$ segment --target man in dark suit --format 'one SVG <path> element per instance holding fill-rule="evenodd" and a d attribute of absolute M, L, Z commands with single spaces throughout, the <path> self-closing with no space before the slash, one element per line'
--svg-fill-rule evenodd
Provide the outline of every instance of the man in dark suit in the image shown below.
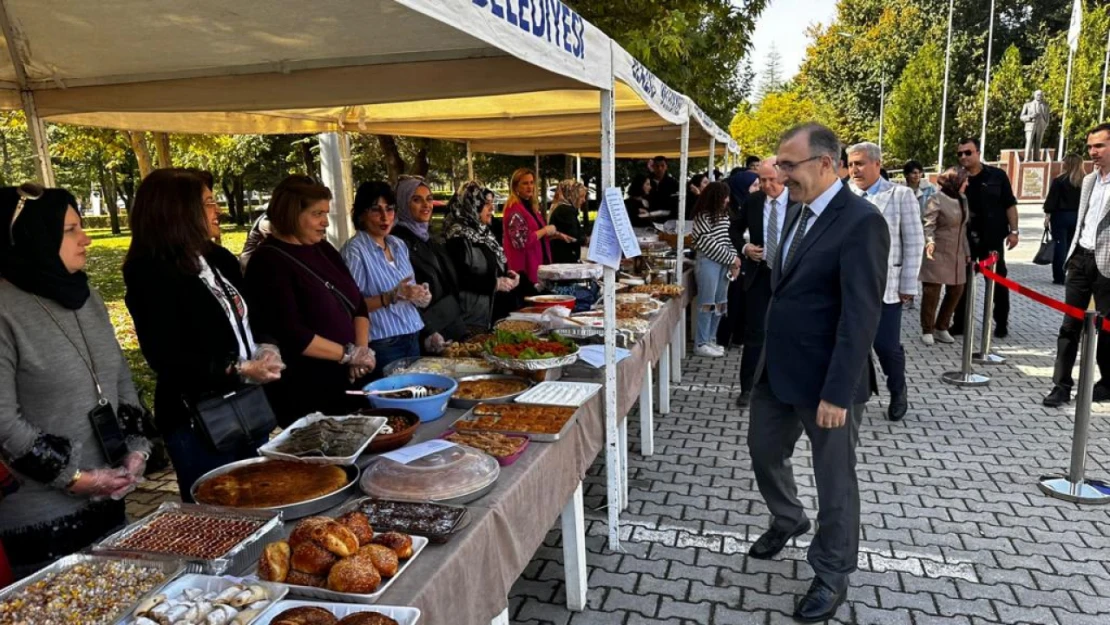
<path fill-rule="evenodd" d="M 774 521 L 748 552 L 752 558 L 772 558 L 792 538 L 808 531 L 811 526 L 798 496 L 790 459 L 803 430 L 811 441 L 818 498 L 818 529 L 807 554 L 816 576 L 797 606 L 793 617 L 801 622 L 818 622 L 832 617 L 846 598 L 850 574 L 857 569 L 860 507 L 855 450 L 863 409 L 869 395 L 868 377 L 869 357 L 879 322 L 886 278 L 890 236 L 882 214 L 843 185 L 836 175 L 840 145 L 833 131 L 818 124 L 806 124 L 788 131 L 779 143 L 777 168 L 785 177 L 791 200 L 771 276 L 771 301 L 766 318 L 765 344 L 752 395 L 748 446 L 757 483 Z"/>
<path fill-rule="evenodd" d="M 777 245 L 783 230 L 789 198 L 782 175 L 776 168 L 776 158 L 772 157 L 762 161 L 757 170 L 760 190 L 751 194 L 732 218 L 730 224 L 730 238 L 742 257 L 742 279 L 737 281 L 743 290 L 746 323 L 744 332 L 740 374 L 741 392 L 737 399 L 737 407 L 748 406 L 754 384 L 754 376 L 764 343 L 765 318 L 771 295 L 771 268 L 777 255 Z M 769 247 L 765 241 L 774 241 Z"/>

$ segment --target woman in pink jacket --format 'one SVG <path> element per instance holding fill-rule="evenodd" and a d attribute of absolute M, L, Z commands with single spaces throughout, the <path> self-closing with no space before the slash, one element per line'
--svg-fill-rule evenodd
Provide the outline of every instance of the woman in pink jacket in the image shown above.
<path fill-rule="evenodd" d="M 549 241 L 553 239 L 571 242 L 572 238 L 557 231 L 556 227 L 547 223 L 545 218 L 537 207 L 538 203 L 535 196 L 535 175 L 530 169 L 520 168 L 513 173 L 510 183 L 510 193 L 503 216 L 503 245 L 506 255 L 509 269 L 516 272 L 533 285 L 537 282 L 538 266 L 551 263 L 551 254 Z"/>

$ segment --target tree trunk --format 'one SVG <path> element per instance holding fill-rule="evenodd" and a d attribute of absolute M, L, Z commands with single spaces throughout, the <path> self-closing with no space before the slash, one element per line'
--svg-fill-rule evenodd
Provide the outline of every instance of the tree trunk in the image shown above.
<path fill-rule="evenodd" d="M 2 166 L 2 175 L 0 175 L 0 184 L 9 185 L 13 184 L 11 169 L 11 163 L 6 133 L 0 128 L 0 166 Z"/>
<path fill-rule="evenodd" d="M 425 138 L 419 140 L 419 148 L 416 154 L 412 170 L 412 174 L 426 178 L 429 170 L 428 154 L 430 149 L 430 140 Z"/>
<path fill-rule="evenodd" d="M 312 140 L 306 139 L 301 142 L 301 152 L 306 174 L 314 178 L 317 176 L 317 172 L 314 155 L 312 153 Z"/>
<path fill-rule="evenodd" d="M 564 179 L 575 179 L 574 164 L 574 157 L 571 155 L 565 155 L 564 158 L 565 159 L 564 166 Z"/>
<path fill-rule="evenodd" d="M 146 141 L 145 132 L 128 131 L 130 142 L 140 169 L 140 176 L 144 179 L 153 170 L 153 166 L 150 152 Z"/>
<path fill-rule="evenodd" d="M 249 209 L 245 206 L 244 197 L 244 177 L 241 173 L 233 177 L 233 190 L 232 194 L 236 198 L 235 200 L 239 208 L 236 218 L 236 224 L 242 226 L 253 220 L 248 219 L 253 216 L 248 213 Z"/>
<path fill-rule="evenodd" d="M 237 205 L 237 199 L 233 192 L 233 186 L 234 184 L 232 175 L 227 175 L 220 178 L 220 185 L 226 198 L 226 205 L 232 219 L 237 223 L 239 222 L 237 217 L 242 210 L 241 206 Z"/>
<path fill-rule="evenodd" d="M 406 164 L 399 151 L 395 137 L 390 135 L 374 135 L 383 153 L 388 176 L 390 183 L 395 183 L 399 176 L 405 173 Z"/>
<path fill-rule="evenodd" d="M 156 131 L 153 136 L 157 152 L 158 164 L 158 168 L 168 168 L 173 166 L 172 163 L 169 134 Z"/>
<path fill-rule="evenodd" d="M 112 168 L 102 168 L 99 175 L 101 184 L 102 194 L 102 199 L 109 214 L 112 234 L 121 234 L 121 227 L 117 202 L 118 198 L 118 186 L 116 177 L 116 173 Z"/>

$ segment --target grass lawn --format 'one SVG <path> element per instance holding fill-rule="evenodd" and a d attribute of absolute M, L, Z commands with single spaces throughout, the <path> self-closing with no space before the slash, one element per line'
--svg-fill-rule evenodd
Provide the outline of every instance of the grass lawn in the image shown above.
<path fill-rule="evenodd" d="M 149 407 L 153 406 L 155 381 L 153 373 L 141 354 L 131 318 L 124 302 L 125 289 L 121 268 L 130 243 L 130 233 L 126 231 L 120 235 L 114 235 L 107 229 L 86 231 L 94 241 L 89 249 L 87 271 L 92 285 L 101 295 L 106 304 L 119 342 L 129 363 L 136 386 Z M 237 255 L 246 241 L 248 228 L 224 227 L 222 237 L 222 245 Z"/>

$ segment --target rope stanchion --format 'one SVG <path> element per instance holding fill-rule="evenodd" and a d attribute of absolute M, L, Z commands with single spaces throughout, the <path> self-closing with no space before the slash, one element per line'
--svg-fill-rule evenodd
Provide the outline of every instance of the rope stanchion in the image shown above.
<path fill-rule="evenodd" d="M 975 265 L 969 264 L 967 270 L 967 288 L 965 297 L 968 304 L 965 308 L 964 331 L 961 371 L 945 372 L 940 379 L 947 384 L 962 387 L 979 387 L 989 385 L 990 377 L 981 374 L 975 373 L 972 367 L 972 353 L 974 341 L 974 310 L 973 304 L 976 296 Z"/>
<path fill-rule="evenodd" d="M 991 352 L 991 341 L 993 326 L 993 312 L 996 284 L 993 280 L 987 279 L 985 288 L 980 348 L 978 352 L 973 355 L 972 360 L 977 364 L 1000 365 L 1006 362 L 1006 358 Z M 968 305 L 972 305 L 969 300 Z"/>
<path fill-rule="evenodd" d="M 991 269 L 997 262 L 998 258 L 997 253 L 993 253 L 986 259 L 979 261 L 978 265 L 980 270 L 987 279 L 1013 291 L 1074 318 L 1081 320 L 1085 319 L 1086 310 L 1070 305 L 1033 290 L 998 274 Z M 1098 324 L 1103 331 L 1110 332 L 1110 319 L 1102 318 Z"/>

